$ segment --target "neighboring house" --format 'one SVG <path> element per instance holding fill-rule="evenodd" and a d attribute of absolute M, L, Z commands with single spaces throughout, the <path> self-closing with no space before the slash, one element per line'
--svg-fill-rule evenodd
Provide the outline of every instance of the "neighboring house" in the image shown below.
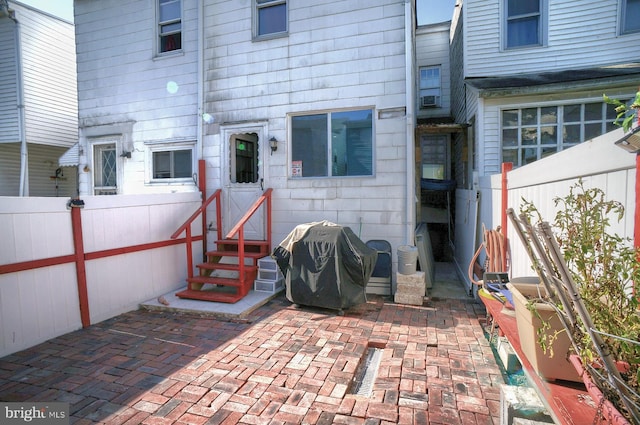
<path fill-rule="evenodd" d="M 54 196 L 69 197 L 77 194 L 77 169 L 58 166 L 58 158 L 71 146 L 76 143 L 78 130 L 76 86 L 75 49 L 73 24 L 14 1 L 0 0 L 0 196 Z"/>
<path fill-rule="evenodd" d="M 468 125 L 467 138 L 462 134 L 454 139 L 454 151 L 459 152 L 455 162 L 469 166 L 455 166 L 458 184 L 456 218 L 475 222 L 470 204 L 476 202 L 478 183 L 483 177 L 499 173 L 503 162 L 510 162 L 517 168 L 611 131 L 615 114 L 612 107 L 603 103 L 603 94 L 620 99 L 630 99 L 638 89 L 640 82 L 640 55 L 636 50 L 640 42 L 640 2 L 629 0 L 525 0 L 516 2 L 505 0 L 458 0 L 451 25 L 452 112 L 457 123 Z M 500 224 L 492 221 L 490 193 L 480 197 L 478 230 L 482 222 L 491 228 Z M 457 243 L 458 250 L 471 250 L 472 243 Z M 460 267 L 466 270 L 465 261 L 460 261 Z M 466 174 L 465 170 L 472 171 L 476 177 Z M 456 252 L 457 257 L 466 258 L 461 252 Z"/>
<path fill-rule="evenodd" d="M 321 1 L 310 3 L 281 0 L 75 0 L 80 136 L 78 152 L 80 195 L 129 194 L 198 190 L 198 160 L 205 159 L 208 194 L 219 188 L 223 190 L 223 226 L 226 233 L 266 187 L 273 188 L 273 239 L 277 244 L 298 224 L 325 219 L 349 227 L 364 240 L 387 239 L 394 247 L 411 242 L 415 225 L 414 146 L 415 110 L 413 51 L 415 3 L 402 0 L 378 0 L 366 2 Z M 259 219 L 245 237 L 262 238 L 264 229 Z"/>

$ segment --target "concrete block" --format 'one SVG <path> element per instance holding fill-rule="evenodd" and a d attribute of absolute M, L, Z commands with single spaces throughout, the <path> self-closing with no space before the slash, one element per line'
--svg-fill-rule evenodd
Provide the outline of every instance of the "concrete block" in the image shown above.
<path fill-rule="evenodd" d="M 518 358 L 511 345 L 508 341 L 506 337 L 499 337 L 497 344 L 497 350 L 500 359 L 504 367 L 508 373 L 513 373 L 519 371 L 522 367 Z"/>
<path fill-rule="evenodd" d="M 554 423 L 537 393 L 533 388 L 507 385 L 501 385 L 500 390 L 500 404 L 501 402 L 500 421 L 500 425 L 513 425 L 515 417 L 545 423 Z"/>
<path fill-rule="evenodd" d="M 395 292 L 394 299 L 395 303 L 422 306 L 424 299 L 424 295 L 404 294 L 400 292 Z"/>
<path fill-rule="evenodd" d="M 417 285 L 421 285 L 424 289 L 425 276 L 425 272 L 421 271 L 411 274 L 403 274 L 396 272 L 396 281 L 398 284 Z"/>

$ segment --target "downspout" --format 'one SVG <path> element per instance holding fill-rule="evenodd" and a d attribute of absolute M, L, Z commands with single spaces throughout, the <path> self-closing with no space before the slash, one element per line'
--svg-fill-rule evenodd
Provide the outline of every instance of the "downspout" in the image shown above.
<path fill-rule="evenodd" d="M 197 54 L 197 137 L 198 175 L 197 185 L 201 193 L 202 202 L 204 203 L 207 198 L 206 187 L 207 187 L 206 176 L 206 163 L 203 157 L 204 148 L 203 147 L 203 136 L 204 132 L 203 128 L 204 112 L 204 20 L 204 0 L 198 0 Z M 202 225 L 202 233 L 203 237 L 202 244 L 202 251 L 203 259 L 206 259 L 208 240 L 207 212 L 204 208 L 201 215 Z"/>
<path fill-rule="evenodd" d="M 405 239 L 408 245 L 414 245 L 414 234 L 416 215 L 415 174 L 415 151 L 414 147 L 415 119 L 415 101 L 414 60 L 413 43 L 414 37 L 413 0 L 405 0 L 405 67 L 406 121 L 406 219 Z"/>
<path fill-rule="evenodd" d="M 21 157 L 19 192 L 19 196 L 29 196 L 28 175 L 28 155 L 26 137 L 25 122 L 24 87 L 22 71 L 22 61 L 20 35 L 20 26 L 18 21 L 15 17 L 15 11 L 9 11 L 9 18 L 15 22 L 14 35 L 16 54 L 16 74 L 17 96 L 17 104 L 19 120 L 19 139 L 21 144 L 20 159 Z"/>

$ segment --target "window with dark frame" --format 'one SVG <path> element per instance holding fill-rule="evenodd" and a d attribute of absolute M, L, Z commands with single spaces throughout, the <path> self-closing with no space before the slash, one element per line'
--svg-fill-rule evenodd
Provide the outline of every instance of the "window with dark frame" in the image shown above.
<path fill-rule="evenodd" d="M 366 110 L 354 110 L 295 116 L 291 116 L 292 150 L 292 177 L 330 177 L 373 176 L 373 109 Z"/>
<path fill-rule="evenodd" d="M 181 150 L 158 151 L 152 152 L 153 179 L 168 179 L 191 178 L 193 174 L 192 161 L 192 149 L 185 149 Z"/>
<path fill-rule="evenodd" d="M 182 10 L 181 0 L 158 0 L 158 22 L 159 52 L 162 53 L 181 49 L 182 23 L 181 18 Z"/>
<path fill-rule="evenodd" d="M 506 8 L 506 29 L 505 33 L 506 39 L 506 48 L 514 48 L 541 45 L 543 44 L 542 39 L 543 0 L 505 0 Z"/>
<path fill-rule="evenodd" d="M 268 35 L 282 33 L 286 33 L 288 29 L 287 24 L 287 0 L 255 0 L 256 12 L 255 10 L 256 18 L 256 28 L 255 33 L 257 37 L 267 36 Z"/>

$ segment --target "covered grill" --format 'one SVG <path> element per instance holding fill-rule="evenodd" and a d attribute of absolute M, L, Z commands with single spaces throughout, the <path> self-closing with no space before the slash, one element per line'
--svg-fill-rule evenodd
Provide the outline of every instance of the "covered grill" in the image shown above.
<path fill-rule="evenodd" d="M 377 251 L 365 245 L 353 232 L 349 227 L 345 227 L 326 221 L 298 225 L 274 251 L 273 255 L 286 278 L 285 282 L 287 299 L 295 304 L 340 310 L 366 302 L 366 286 L 373 271 L 377 257 Z"/>

